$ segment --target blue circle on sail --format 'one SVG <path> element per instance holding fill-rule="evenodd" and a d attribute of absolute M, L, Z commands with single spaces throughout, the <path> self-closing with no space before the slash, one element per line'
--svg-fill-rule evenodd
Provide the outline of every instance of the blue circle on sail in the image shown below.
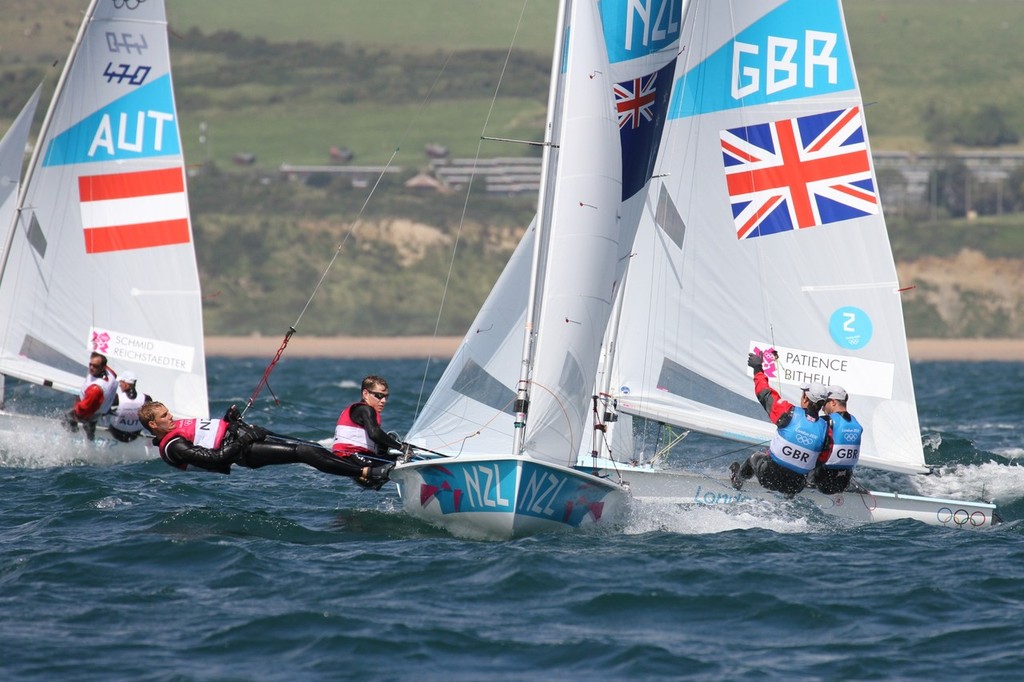
<path fill-rule="evenodd" d="M 836 310 L 831 317 L 829 325 L 831 337 L 841 347 L 847 349 L 857 349 L 865 347 L 871 339 L 873 331 L 873 325 L 871 319 L 863 310 L 851 306 L 847 306 Z"/>

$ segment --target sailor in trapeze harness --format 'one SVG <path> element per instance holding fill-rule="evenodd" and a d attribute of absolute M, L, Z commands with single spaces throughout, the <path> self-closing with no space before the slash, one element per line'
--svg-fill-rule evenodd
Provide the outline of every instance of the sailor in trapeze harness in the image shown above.
<path fill-rule="evenodd" d="M 386 482 L 393 463 L 385 461 L 370 465 L 338 457 L 330 451 L 316 443 L 273 433 L 259 426 L 246 423 L 235 406 L 231 406 L 222 419 L 194 419 L 176 420 L 164 404 L 151 400 L 139 409 L 139 419 L 154 436 L 153 443 L 158 447 L 161 458 L 171 466 L 184 471 L 190 466 L 217 473 L 229 474 L 232 465 L 255 469 L 270 465 L 302 463 L 326 473 L 350 477 L 364 487 L 378 489 Z"/>

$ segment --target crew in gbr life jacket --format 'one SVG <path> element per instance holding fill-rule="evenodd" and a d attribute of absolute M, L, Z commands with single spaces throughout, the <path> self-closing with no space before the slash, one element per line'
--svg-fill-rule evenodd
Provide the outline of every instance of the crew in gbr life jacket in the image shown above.
<path fill-rule="evenodd" d="M 390 454 L 388 450 L 408 451 L 408 446 L 381 429 L 381 414 L 389 398 L 389 387 L 384 377 L 369 375 L 362 380 L 361 400 L 346 407 L 341 413 L 337 421 L 332 449 L 338 457 L 351 459 L 365 466 L 379 465 L 382 461 L 394 462 L 398 454 Z"/>
<path fill-rule="evenodd" d="M 272 433 L 261 427 L 244 422 L 239 411 L 232 405 L 221 419 L 197 419 L 176 420 L 163 403 L 148 401 L 139 410 L 139 419 L 154 436 L 154 442 L 163 460 L 177 469 L 184 470 L 191 466 L 214 472 L 228 474 L 233 464 L 254 469 L 270 465 L 299 463 L 308 465 L 326 473 L 351 477 L 365 487 L 377 489 L 388 480 L 387 475 L 393 465 L 374 467 L 361 467 L 357 463 L 339 458 L 322 446 L 313 442 Z"/>
<path fill-rule="evenodd" d="M 808 477 L 808 485 L 817 488 L 819 492 L 830 495 L 845 492 L 852 481 L 854 469 L 858 463 L 863 433 L 863 427 L 853 415 L 847 411 L 848 392 L 841 386 L 831 384 L 827 389 L 827 398 L 824 406 L 824 410 L 830 423 L 832 446 L 829 451 L 821 455 L 815 468 Z"/>
<path fill-rule="evenodd" d="M 139 408 L 146 402 L 152 400 L 149 395 L 139 393 L 136 389 L 137 379 L 136 375 L 130 371 L 125 371 L 118 376 L 118 386 L 109 413 L 109 421 L 108 428 L 112 436 L 117 440 L 123 442 L 130 442 L 138 438 L 142 432 L 142 425 L 138 415 Z"/>
<path fill-rule="evenodd" d="M 735 489 L 742 489 L 744 481 L 756 475 L 762 487 L 791 496 L 797 495 L 806 485 L 806 477 L 814 468 L 820 456 L 831 450 L 827 418 L 818 414 L 826 399 L 826 389 L 821 383 L 803 384 L 800 406 L 787 402 L 770 386 L 763 370 L 763 358 L 761 353 L 749 353 L 748 366 L 753 369 L 755 394 L 777 428 L 766 453 L 755 453 L 742 463 L 736 462 L 730 465 L 731 481 Z"/>
<path fill-rule="evenodd" d="M 114 399 L 117 387 L 117 373 L 107 366 L 107 359 L 102 353 L 95 352 L 91 354 L 87 373 L 77 401 L 65 415 L 65 424 L 73 432 L 77 430 L 79 424 L 83 425 L 83 431 L 89 440 L 94 440 L 97 420 L 108 411 Z"/>

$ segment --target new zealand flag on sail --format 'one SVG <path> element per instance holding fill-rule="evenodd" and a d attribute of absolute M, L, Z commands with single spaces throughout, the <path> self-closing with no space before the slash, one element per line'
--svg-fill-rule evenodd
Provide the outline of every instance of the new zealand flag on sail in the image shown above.
<path fill-rule="evenodd" d="M 614 85 L 615 104 L 618 118 L 622 151 L 622 200 L 624 201 L 638 192 L 645 186 L 652 174 L 664 126 L 676 62 L 673 58 L 669 63 L 655 72 Z"/>
<path fill-rule="evenodd" d="M 859 106 L 848 109 L 726 130 L 720 134 L 725 173 L 738 239 L 744 239 L 826 224 L 878 213 L 878 201 Z"/>

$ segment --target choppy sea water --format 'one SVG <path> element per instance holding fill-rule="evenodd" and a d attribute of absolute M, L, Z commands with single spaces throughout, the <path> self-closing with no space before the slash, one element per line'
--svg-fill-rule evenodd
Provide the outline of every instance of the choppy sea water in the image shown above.
<path fill-rule="evenodd" d="M 958 498 L 994 498 L 1006 523 L 985 531 L 965 531 L 904 521 L 849 528 L 791 502 L 732 511 L 637 505 L 626 528 L 612 533 L 554 534 L 507 542 L 464 541 L 401 514 L 393 487 L 374 493 L 299 465 L 235 471 L 231 476 L 176 471 L 156 460 L 120 461 L 60 439 L 43 448 L 25 446 L 29 436 L 0 446 L 0 677 L 12 680 L 364 680 L 689 679 L 870 680 L 875 679 L 1018 680 L 1024 661 L 1019 645 L 1024 633 L 1024 467 L 1024 441 L 1018 415 L 1024 363 L 916 363 L 914 369 L 925 444 L 942 476 L 872 480 L 913 493 Z M 277 405 L 266 390 L 246 418 L 278 431 L 316 439 L 328 438 L 339 410 L 357 397 L 359 379 L 368 372 L 388 376 L 394 398 L 384 414 L 385 426 L 403 433 L 444 363 L 286 359 L 270 378 Z M 262 374 L 266 360 L 209 360 L 212 412 L 246 401 Z M 37 412 L 65 407 L 64 399 L 8 381 L 8 408 Z"/>

